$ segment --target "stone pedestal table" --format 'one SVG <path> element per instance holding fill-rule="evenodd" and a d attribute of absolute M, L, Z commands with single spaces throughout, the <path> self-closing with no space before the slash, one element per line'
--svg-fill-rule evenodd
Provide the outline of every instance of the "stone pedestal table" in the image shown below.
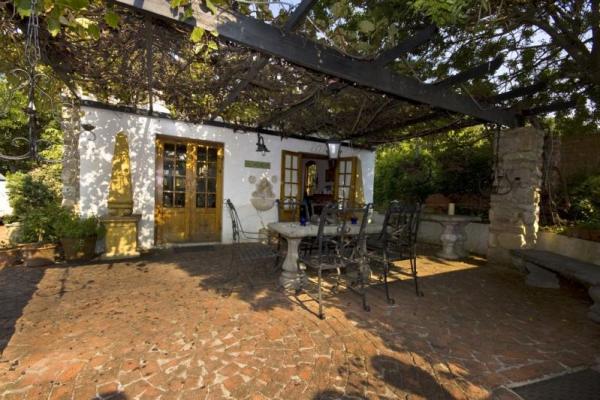
<path fill-rule="evenodd" d="M 298 251 L 300 243 L 304 238 L 311 237 L 316 237 L 318 232 L 318 224 L 308 224 L 304 226 L 296 222 L 281 222 L 277 223 L 272 223 L 268 224 L 268 228 L 272 231 L 277 233 L 287 240 L 287 254 L 282 266 L 283 271 L 279 279 L 280 285 L 287 290 L 294 290 L 300 288 L 302 284 L 303 275 L 298 273 Z M 382 231 L 382 223 L 373 222 L 366 225 L 366 234 L 377 234 Z M 335 235 L 337 232 L 337 225 L 325 226 L 325 235 Z M 353 225 L 349 224 L 346 226 L 350 228 L 349 235 L 358 235 L 360 228 L 360 224 Z"/>
<path fill-rule="evenodd" d="M 421 218 L 425 221 L 430 221 L 439 223 L 443 226 L 443 231 L 440 238 L 443 248 L 437 255 L 441 258 L 452 260 L 463 258 L 467 256 L 467 251 L 463 248 L 467 238 L 465 230 L 466 225 L 472 222 L 479 222 L 481 217 L 458 215 L 434 214 L 426 214 Z"/>

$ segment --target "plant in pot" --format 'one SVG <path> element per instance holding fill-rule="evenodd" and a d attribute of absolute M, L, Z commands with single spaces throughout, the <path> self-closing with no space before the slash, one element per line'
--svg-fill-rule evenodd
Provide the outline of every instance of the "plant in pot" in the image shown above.
<path fill-rule="evenodd" d="M 41 266 L 53 264 L 55 260 L 57 246 L 56 241 L 57 238 L 54 231 L 54 218 L 56 218 L 58 211 L 58 207 L 54 205 L 48 205 L 48 206 L 29 210 L 22 218 L 22 232 L 20 237 L 21 245 L 19 246 L 23 256 L 23 261 L 25 266 Z"/>
<path fill-rule="evenodd" d="M 63 210 L 55 221 L 55 233 L 60 239 L 66 261 L 92 259 L 95 254 L 95 247 L 97 239 L 105 234 L 105 228 L 96 217 L 91 217 L 83 218 L 68 210 Z"/>
<path fill-rule="evenodd" d="M 21 252 L 19 248 L 13 244 L 8 242 L 0 241 L 0 268 L 14 265 L 21 260 Z"/>

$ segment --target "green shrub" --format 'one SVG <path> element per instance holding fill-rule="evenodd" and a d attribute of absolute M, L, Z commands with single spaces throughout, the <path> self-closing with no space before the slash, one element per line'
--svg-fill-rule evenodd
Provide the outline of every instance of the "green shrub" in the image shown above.
<path fill-rule="evenodd" d="M 586 223 L 600 223 L 600 175 L 593 175 L 586 178 L 571 189 L 571 216 L 574 220 Z"/>
<path fill-rule="evenodd" d="M 60 217 L 55 219 L 54 229 L 56 234 L 59 238 L 81 239 L 93 236 L 103 237 L 105 231 L 104 226 L 99 221 L 97 217 L 91 217 L 83 218 L 74 213 L 64 209 L 61 210 Z"/>
<path fill-rule="evenodd" d="M 57 178 L 57 173 L 53 171 L 49 174 L 47 168 L 41 168 L 29 172 L 29 173 L 18 172 L 7 175 L 7 183 L 9 202 L 13 210 L 13 216 L 18 220 L 22 221 L 29 212 L 36 209 L 42 209 L 51 206 L 57 206 L 60 202 L 60 184 L 56 184 Z"/>
<path fill-rule="evenodd" d="M 58 217 L 60 219 L 61 209 L 54 204 L 50 204 L 42 208 L 37 207 L 29 210 L 21 217 L 21 226 L 22 232 L 19 240 L 23 243 L 42 242 L 46 243 L 51 242 L 56 242 L 58 238 L 55 228 L 55 222 Z"/>

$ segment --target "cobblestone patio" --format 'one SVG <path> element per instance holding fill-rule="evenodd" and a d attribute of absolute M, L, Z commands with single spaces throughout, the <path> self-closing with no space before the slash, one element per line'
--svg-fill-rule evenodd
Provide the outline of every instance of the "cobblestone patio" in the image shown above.
<path fill-rule="evenodd" d="M 313 316 L 314 303 L 304 302 L 305 308 L 276 290 L 277 276 L 269 266 L 232 263 L 231 245 L 166 251 L 133 261 L 40 269 L 13 267 L 0 270 L 0 399 L 160 399 L 278 398 L 282 399 L 395 398 L 457 399 L 514 398 L 503 386 L 600 363 L 600 327 L 585 317 L 590 302 L 583 289 L 573 285 L 556 291 L 526 287 L 519 272 L 486 265 L 483 259 L 471 259 L 467 262 L 445 262 L 430 256 L 420 256 L 419 265 L 425 297 L 416 298 L 410 279 L 392 284 L 396 305 L 387 304 L 381 287 L 369 289 L 370 313 L 363 312 L 358 298 L 347 290 L 329 298 L 324 322 Z"/>

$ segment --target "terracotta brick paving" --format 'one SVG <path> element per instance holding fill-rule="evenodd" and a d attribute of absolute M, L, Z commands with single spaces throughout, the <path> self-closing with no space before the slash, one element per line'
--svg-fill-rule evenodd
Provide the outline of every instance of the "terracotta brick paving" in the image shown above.
<path fill-rule="evenodd" d="M 324 322 L 314 317 L 314 303 L 301 304 L 277 291 L 277 276 L 268 265 L 233 264 L 230 245 L 202 249 L 181 249 L 163 252 L 136 261 L 38 269 L 11 267 L 0 271 L 0 399 L 271 399 L 401 398 L 454 399 L 511 398 L 502 386 L 596 364 L 600 361 L 600 327 L 585 318 L 589 301 L 583 289 L 575 286 L 557 290 L 532 289 L 524 285 L 522 276 L 515 271 L 486 265 L 482 259 L 448 263 L 424 255 L 419 261 L 425 298 L 415 298 L 411 280 L 392 284 L 396 305 L 386 304 L 381 287 L 369 288 L 372 311 L 365 314 L 356 295 L 345 291 L 329 298 Z"/>

